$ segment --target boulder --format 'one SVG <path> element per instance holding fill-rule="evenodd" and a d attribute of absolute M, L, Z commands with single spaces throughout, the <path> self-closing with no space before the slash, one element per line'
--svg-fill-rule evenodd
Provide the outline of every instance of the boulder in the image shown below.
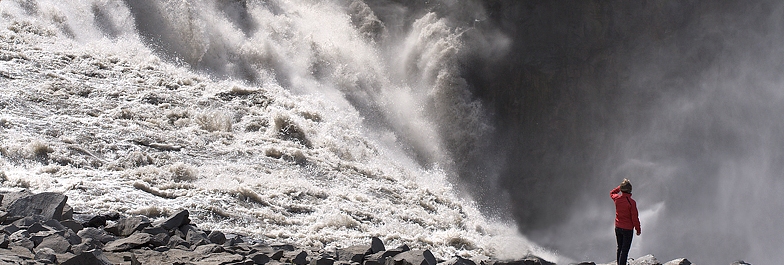
<path fill-rule="evenodd" d="M 477 264 L 473 261 L 469 259 L 466 259 L 462 257 L 458 256 L 455 256 L 453 257 L 445 262 L 444 261 L 444 265 L 475 265 Z"/>
<path fill-rule="evenodd" d="M 205 244 L 207 245 L 202 245 L 195 248 L 193 252 L 199 253 L 203 255 L 208 255 L 214 253 L 220 253 L 225 251 L 221 245 L 213 244 Z"/>
<path fill-rule="evenodd" d="M 171 236 L 166 244 L 166 246 L 170 248 L 170 249 L 174 249 L 178 247 L 178 246 L 184 248 L 184 249 L 188 249 L 190 248 L 190 244 L 189 244 L 183 239 L 179 236 L 175 235 Z"/>
<path fill-rule="evenodd" d="M 81 224 L 73 220 L 62 220 L 64 221 L 60 221 L 60 223 L 61 225 L 70 229 L 74 232 L 77 233 L 84 228 Z"/>
<path fill-rule="evenodd" d="M 10 243 L 8 244 L 11 246 L 17 246 L 25 248 L 31 252 L 35 246 L 34 242 L 30 240 L 30 234 L 25 230 L 19 230 L 9 236 Z"/>
<path fill-rule="evenodd" d="M 100 249 L 100 248 L 103 244 L 90 238 L 89 238 L 82 240 L 82 243 L 75 245 L 72 246 L 71 250 L 74 254 L 78 255 L 84 252 L 91 251 L 91 250 Z"/>
<path fill-rule="evenodd" d="M 371 237 L 371 246 L 369 255 L 370 254 L 374 254 L 386 250 L 384 245 L 382 241 L 377 237 L 373 237 L 372 239 Z"/>
<path fill-rule="evenodd" d="M 0 248 L 7 249 L 9 246 L 10 241 L 8 236 L 6 234 L 2 233 L 0 233 Z"/>
<path fill-rule="evenodd" d="M 127 218 L 120 219 L 113 225 L 108 226 L 104 229 L 108 232 L 118 236 L 128 236 L 134 233 L 134 232 L 141 231 L 145 228 L 151 225 L 150 220 L 143 216 L 135 216 Z"/>
<path fill-rule="evenodd" d="M 225 234 L 219 231 L 211 231 L 207 237 L 210 242 L 221 245 L 225 243 L 226 242 L 226 238 Z"/>
<path fill-rule="evenodd" d="M 146 245 L 151 241 L 152 237 L 150 234 L 142 233 L 136 233 L 126 238 L 120 239 L 110 242 L 103 247 L 104 251 L 115 252 L 120 252 L 141 247 L 142 246 Z"/>
<path fill-rule="evenodd" d="M 272 260 L 268 255 L 261 253 L 257 253 L 246 256 L 249 258 L 253 261 L 253 264 L 266 264 Z"/>
<path fill-rule="evenodd" d="M 627 264 L 631 265 L 661 265 L 661 264 L 654 256 L 649 254 L 645 256 L 637 258 Z"/>
<path fill-rule="evenodd" d="M 40 248 L 42 249 L 37 249 L 35 253 L 34 258 L 36 261 L 41 262 L 48 264 L 57 264 L 57 257 L 54 250 L 47 248 Z"/>
<path fill-rule="evenodd" d="M 183 210 L 166 219 L 161 223 L 156 226 L 159 226 L 167 230 L 172 230 L 186 224 L 190 224 L 189 213 L 187 210 Z"/>
<path fill-rule="evenodd" d="M 298 265 L 303 265 L 308 264 L 307 258 L 308 254 L 306 251 L 300 251 L 293 257 L 295 258 L 291 259 L 291 263 Z"/>
<path fill-rule="evenodd" d="M 338 261 L 355 262 L 362 264 L 364 260 L 365 255 L 368 250 L 367 246 L 353 246 L 346 248 L 337 250 L 337 255 Z"/>
<path fill-rule="evenodd" d="M 62 254 L 71 250 L 71 245 L 66 238 L 58 234 L 53 234 L 43 239 L 41 243 L 35 248 L 36 252 L 41 249 L 47 248 L 52 249 L 56 253 Z"/>
<path fill-rule="evenodd" d="M 95 249 L 97 250 L 83 252 L 71 258 L 60 264 L 61 265 L 110 265 L 112 264 L 103 254 L 101 250 Z"/>
<path fill-rule="evenodd" d="M 185 241 L 192 247 L 204 245 L 210 243 L 210 241 L 205 233 L 194 226 L 189 224 L 187 224 L 180 227 L 180 231 L 185 235 Z"/>
<path fill-rule="evenodd" d="M 315 259 L 311 260 L 310 265 L 333 265 L 335 262 L 334 258 L 327 256 L 322 256 L 317 259 Z"/>
<path fill-rule="evenodd" d="M 41 215 L 47 220 L 51 219 L 62 220 L 63 209 L 68 197 L 60 193 L 46 192 L 20 197 L 11 203 L 6 210 L 6 220 L 14 220 L 33 215 Z"/>
<path fill-rule="evenodd" d="M 242 255 L 226 253 L 214 253 L 209 255 L 205 258 L 194 263 L 198 265 L 204 264 L 205 265 L 224 264 L 228 264 L 241 261 L 245 259 Z"/>
<path fill-rule="evenodd" d="M 385 263 L 387 265 L 436 265 L 437 261 L 433 255 L 429 250 L 412 250 L 414 251 L 409 251 L 398 254 L 386 260 Z"/>
<path fill-rule="evenodd" d="M 20 198 L 32 195 L 34 194 L 28 190 L 23 190 L 19 192 L 13 192 L 2 194 L 3 195 L 0 199 L 2 200 L 2 206 L 1 206 L 3 210 L 7 209 L 13 202 Z"/>
<path fill-rule="evenodd" d="M 682 258 L 678 258 L 680 259 L 677 259 L 664 263 L 664 265 L 690 265 L 692 264 L 688 259 Z"/>
<path fill-rule="evenodd" d="M 102 227 L 106 225 L 106 217 L 105 217 L 101 215 L 97 215 L 99 216 L 94 216 L 92 217 L 86 222 L 81 225 L 84 227 L 91 227 L 98 228 Z"/>
<path fill-rule="evenodd" d="M 116 237 L 109 235 L 106 231 L 93 227 L 86 227 L 78 232 L 77 235 L 83 239 L 92 239 L 103 244 L 116 240 Z"/>

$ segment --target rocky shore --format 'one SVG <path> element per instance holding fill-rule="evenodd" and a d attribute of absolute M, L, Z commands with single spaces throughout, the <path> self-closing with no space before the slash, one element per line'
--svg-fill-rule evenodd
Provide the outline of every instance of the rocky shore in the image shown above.
<path fill-rule="evenodd" d="M 183 210 L 166 218 L 152 220 L 145 216 L 124 216 L 118 213 L 96 215 L 76 213 L 67 203 L 67 196 L 59 193 L 46 192 L 35 194 L 28 191 L 0 194 L 2 205 L 0 215 L 0 264 L 52 264 L 75 265 L 135 264 L 268 264 L 325 265 L 348 264 L 385 265 L 549 265 L 553 263 L 535 256 L 528 256 L 519 260 L 497 260 L 491 257 L 477 257 L 467 258 L 456 256 L 446 260 L 437 259 L 429 250 L 411 249 L 405 244 L 389 250 L 379 238 L 369 236 L 367 245 L 352 246 L 335 250 L 313 249 L 282 243 L 272 243 L 246 236 L 201 229 L 189 219 L 189 211 Z M 652 254 L 631 261 L 629 265 L 662 265 Z M 676 259 L 663 265 L 688 265 L 692 263 L 686 259 Z M 597 265 L 593 262 L 583 262 L 578 265 Z M 732 264 L 739 265 L 747 264 L 740 261 Z"/>

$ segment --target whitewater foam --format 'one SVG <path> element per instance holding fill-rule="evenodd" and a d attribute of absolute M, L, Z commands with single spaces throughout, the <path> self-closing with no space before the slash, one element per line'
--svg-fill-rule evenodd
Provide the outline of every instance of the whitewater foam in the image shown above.
<path fill-rule="evenodd" d="M 410 87 L 385 74 L 389 68 L 374 45 L 387 33 L 373 25 L 373 14 L 364 14 L 360 24 L 369 26 L 358 32 L 344 9 L 333 3 L 257 3 L 221 10 L 218 2 L 184 1 L 96 1 L 65 3 L 57 1 L 0 1 L 0 109 L 0 167 L 6 179 L 2 188 L 62 192 L 69 196 L 69 203 L 79 212 L 97 213 L 111 211 L 160 217 L 182 209 L 190 209 L 193 219 L 205 228 L 236 232 L 267 239 L 327 248 L 366 243 L 369 236 L 378 236 L 391 245 L 402 244 L 433 249 L 439 257 L 489 255 L 510 259 L 532 253 L 554 260 L 558 258 L 524 239 L 513 226 L 486 220 L 471 202 L 458 197 L 449 182 L 450 160 L 440 135 L 461 126 L 481 125 L 476 105 L 467 98 L 454 69 L 439 69 L 456 54 L 434 56 L 441 46 L 427 48 L 407 72 L 426 67 L 429 78 Z M 471 140 L 479 136 L 457 131 L 447 140 Z M 445 27 L 431 13 L 420 22 Z M 437 43 L 453 42 L 453 30 Z M 415 87 L 436 89 L 418 93 Z M 348 10 L 368 11 L 355 5 Z M 469 147 L 448 147 L 455 152 Z"/>

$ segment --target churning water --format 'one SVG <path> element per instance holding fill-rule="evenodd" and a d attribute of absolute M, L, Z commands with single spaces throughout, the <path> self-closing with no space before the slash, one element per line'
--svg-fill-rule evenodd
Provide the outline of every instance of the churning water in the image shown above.
<path fill-rule="evenodd" d="M 486 219 L 473 203 L 458 196 L 450 183 L 456 168 L 452 152 L 470 152 L 482 144 L 489 127 L 478 102 L 473 101 L 456 63 L 465 48 L 460 37 L 466 30 L 431 12 L 417 13 L 414 21 L 381 22 L 371 9 L 362 1 L 172 1 L 115 0 L 66 1 L 6 0 L 0 2 L 0 165 L 4 188 L 64 192 L 77 212 L 98 213 L 109 211 L 157 216 L 188 208 L 196 222 L 207 229 L 222 229 L 273 240 L 330 248 L 367 243 L 369 236 L 380 236 L 388 244 L 432 248 L 440 255 L 493 255 L 503 258 L 520 257 L 531 252 L 552 260 L 557 259 L 522 238 L 513 226 Z M 503 38 L 486 40 L 503 46 Z"/>

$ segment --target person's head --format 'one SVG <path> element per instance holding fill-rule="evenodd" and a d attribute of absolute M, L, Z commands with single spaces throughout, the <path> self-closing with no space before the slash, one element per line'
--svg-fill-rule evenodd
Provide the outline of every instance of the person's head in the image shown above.
<path fill-rule="evenodd" d="M 620 190 L 625 193 L 631 193 L 632 191 L 632 185 L 628 179 L 624 179 L 621 184 L 620 186 Z"/>

